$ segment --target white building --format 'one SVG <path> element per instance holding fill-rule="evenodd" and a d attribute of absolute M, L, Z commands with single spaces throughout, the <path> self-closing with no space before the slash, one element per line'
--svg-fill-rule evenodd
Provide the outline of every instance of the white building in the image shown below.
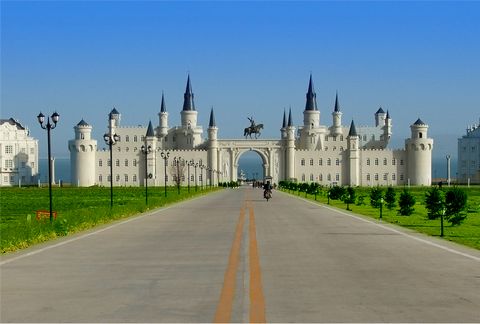
<path fill-rule="evenodd" d="M 467 134 L 458 139 L 458 175 L 457 182 L 462 183 L 480 183 L 480 119 L 479 124 L 470 126 L 466 129 Z"/>
<path fill-rule="evenodd" d="M 11 117 L 10 119 L 0 119 L 0 186 L 12 186 L 17 185 L 32 184 L 36 183 L 38 175 L 38 140 L 29 136 L 29 130 Z"/>
<path fill-rule="evenodd" d="M 256 151 L 263 161 L 264 176 L 270 176 L 275 184 L 284 179 L 305 182 L 317 182 L 324 185 L 332 184 L 361 186 L 384 185 L 431 185 L 431 161 L 433 142 L 427 135 L 428 126 L 419 119 L 411 125 L 411 137 L 405 140 L 405 149 L 391 150 L 388 146 L 392 133 L 392 120 L 389 113 L 380 108 L 374 115 L 375 126 L 356 127 L 353 121 L 347 126 L 342 124 L 342 115 L 337 94 L 332 111 L 332 121 L 330 126 L 321 124 L 312 78 L 310 75 L 302 126 L 294 126 L 291 109 L 288 116 L 283 111 L 283 123 L 280 128 L 280 139 L 248 139 L 224 140 L 216 138 L 218 132 L 212 108 L 206 138 L 203 138 L 203 127 L 197 124 L 198 111 L 195 106 L 191 84 L 188 76 L 181 117 L 181 125 L 168 127 L 168 115 L 163 94 L 158 125 L 154 128 L 150 122 L 148 127 L 128 127 L 120 125 L 121 115 L 115 108 L 111 112 L 106 136 L 117 134 L 118 139 L 112 147 L 114 186 L 143 186 L 147 177 L 150 185 L 163 185 L 166 179 L 168 185 L 175 185 L 177 180 L 183 185 L 206 184 L 237 180 L 239 158 L 245 151 Z M 110 151 L 97 149 L 97 141 L 91 138 L 92 127 L 82 120 L 75 128 L 75 139 L 68 142 L 71 155 L 72 184 L 80 186 L 110 185 Z M 141 146 L 152 148 L 152 154 L 142 154 Z M 179 157 L 181 162 L 178 168 L 175 162 Z M 164 158 L 168 152 L 169 159 Z"/>

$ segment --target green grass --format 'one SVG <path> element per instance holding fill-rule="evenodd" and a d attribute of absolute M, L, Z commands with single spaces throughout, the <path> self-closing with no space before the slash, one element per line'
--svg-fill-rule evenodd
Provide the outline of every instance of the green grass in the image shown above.
<path fill-rule="evenodd" d="M 189 194 L 186 187 L 181 188 L 179 195 L 176 187 L 167 187 L 167 199 L 164 195 L 164 187 L 148 187 L 148 207 L 145 202 L 145 189 L 141 187 L 114 187 L 114 206 L 110 209 L 110 188 L 100 187 L 79 188 L 71 187 L 53 188 L 53 209 L 58 215 L 57 219 L 52 223 L 47 219 L 37 221 L 36 216 L 36 210 L 49 210 L 49 197 L 48 188 L 24 187 L 22 188 L 0 188 L 0 249 L 1 253 L 9 252 L 28 247 L 34 244 L 57 238 L 91 228 L 95 226 L 130 216 L 209 192 L 209 189 L 196 191 L 192 186 Z"/>
<path fill-rule="evenodd" d="M 415 212 L 409 216 L 402 216 L 398 214 L 398 198 L 403 188 L 396 188 L 397 205 L 394 209 L 390 210 L 384 206 L 382 210 L 382 219 L 387 222 L 398 225 L 432 236 L 440 237 L 440 219 L 432 220 L 427 220 L 427 211 L 424 204 L 425 196 L 425 192 L 429 189 L 424 187 L 411 187 L 411 193 L 415 196 L 416 202 L 415 207 Z M 468 211 L 466 220 L 460 226 L 451 226 L 449 222 L 444 221 L 444 239 L 475 248 L 480 250 L 480 187 L 473 187 L 461 187 L 467 191 L 468 199 Z M 355 213 L 367 216 L 378 220 L 380 215 L 380 210 L 370 206 L 369 188 L 356 188 L 356 196 L 365 195 L 365 200 L 366 205 L 358 206 L 354 204 L 350 204 L 350 209 Z M 330 205 L 337 208 L 346 209 L 346 204 L 339 200 L 330 200 Z M 328 200 L 325 189 L 320 195 L 317 195 L 317 201 L 321 203 L 327 204 Z M 305 198 L 305 193 L 292 192 L 292 194 Z M 316 198 L 312 195 L 307 195 L 308 199 L 314 200 Z M 449 189 L 444 186 L 443 190 Z M 386 189 L 384 187 L 384 194 Z M 283 191 L 288 192 L 288 190 Z"/>

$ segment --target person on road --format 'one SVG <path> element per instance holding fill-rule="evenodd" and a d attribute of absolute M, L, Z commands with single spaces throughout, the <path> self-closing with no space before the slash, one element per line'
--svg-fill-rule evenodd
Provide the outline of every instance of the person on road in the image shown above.
<path fill-rule="evenodd" d="M 268 198 L 267 197 L 268 194 L 271 199 L 272 193 L 272 187 L 270 183 L 270 181 L 267 181 L 264 185 L 263 187 L 264 191 L 264 198 Z"/>

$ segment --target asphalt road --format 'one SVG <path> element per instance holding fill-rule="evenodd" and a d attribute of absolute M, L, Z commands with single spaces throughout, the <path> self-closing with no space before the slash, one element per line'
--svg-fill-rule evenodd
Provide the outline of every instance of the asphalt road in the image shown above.
<path fill-rule="evenodd" d="M 467 248 L 357 216 L 351 213 L 311 203 L 279 192 L 268 203 L 261 198 L 261 189 L 243 188 L 222 191 L 100 228 L 87 233 L 69 237 L 0 258 L 0 321 L 6 322 L 325 322 L 480 322 L 480 251 Z"/>

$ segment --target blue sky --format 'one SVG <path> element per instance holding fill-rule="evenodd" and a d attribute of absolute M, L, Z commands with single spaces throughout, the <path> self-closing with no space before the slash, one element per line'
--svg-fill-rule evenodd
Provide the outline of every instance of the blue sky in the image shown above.
<path fill-rule="evenodd" d="M 263 138 L 279 138 L 284 108 L 292 108 L 295 125 L 302 124 L 309 73 L 313 75 L 322 124 L 330 125 L 335 95 L 338 90 L 344 125 L 348 125 L 353 118 L 357 125 L 373 125 L 373 113 L 381 106 L 389 110 L 393 119 L 394 146 L 401 147 L 412 123 L 419 117 L 430 125 L 430 135 L 436 140 L 435 155 L 442 157 L 446 152 L 456 156 L 456 139 L 465 133 L 466 126 L 480 120 L 480 2 L 216 2 L 70 2 L 17 2 L 1 1 L 1 118 L 14 117 L 29 127 L 33 136 L 40 139 L 42 157 L 46 155 L 46 135 L 37 124 L 36 117 L 40 110 L 47 115 L 56 110 L 61 116 L 57 129 L 53 131 L 53 155 L 68 157 L 67 141 L 73 137 L 73 126 L 83 118 L 94 127 L 94 135 L 102 148 L 102 135 L 106 129 L 108 112 L 115 106 L 122 114 L 122 125 L 147 125 L 149 120 L 157 125 L 162 91 L 165 95 L 170 125 L 179 125 L 187 74 L 190 73 L 200 123 L 206 128 L 210 110 L 213 105 L 220 138 L 240 138 L 250 116 L 265 125 Z"/>

